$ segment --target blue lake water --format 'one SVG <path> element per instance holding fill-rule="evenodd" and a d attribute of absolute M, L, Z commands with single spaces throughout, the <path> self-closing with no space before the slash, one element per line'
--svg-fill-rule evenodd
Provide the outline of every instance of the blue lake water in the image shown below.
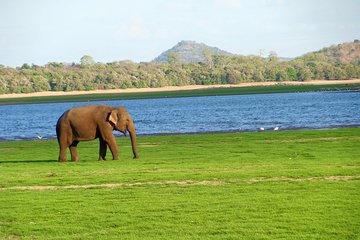
<path fill-rule="evenodd" d="M 260 127 L 269 130 L 279 126 L 280 130 L 291 129 L 316 129 L 355 126 L 360 126 L 360 92 L 321 92 L 247 95 L 176 98 L 133 100 L 62 103 L 17 105 L 0 106 L 0 141 L 9 140 L 35 139 L 39 136 L 49 139 L 56 138 L 55 128 L 57 120 L 63 112 L 70 108 L 83 105 L 99 105 L 104 104 L 112 106 L 125 106 L 133 117 L 138 135 L 155 134 L 164 134 L 210 132 L 251 131 L 258 131 Z"/>

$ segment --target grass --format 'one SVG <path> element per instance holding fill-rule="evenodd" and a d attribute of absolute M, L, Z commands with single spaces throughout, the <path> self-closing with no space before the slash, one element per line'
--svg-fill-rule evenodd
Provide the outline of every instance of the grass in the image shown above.
<path fill-rule="evenodd" d="M 138 138 L 140 161 L 132 160 L 129 138 L 118 138 L 121 161 L 97 161 L 98 141 L 79 143 L 81 162 L 56 163 L 58 149 L 56 141 L 0 142 L 0 239 L 7 239 L 360 239 L 360 128 L 349 129 L 247 133 L 205 134 L 166 136 L 147 136 Z M 27 186 L 24 190 L 18 186 Z"/>
<path fill-rule="evenodd" d="M 61 96 L 39 97 L 16 98 L 8 99 L 0 99 L 0 105 L 11 104 L 21 104 L 40 103 L 63 102 L 88 101 L 111 100 L 137 99 L 158 98 L 182 97 L 205 96 L 228 95 L 275 93 L 300 92 L 319 91 L 328 91 L 351 90 L 360 90 L 360 84 L 336 84 L 334 85 L 286 85 L 266 86 L 223 88 L 215 88 L 195 90 L 174 91 L 166 92 L 133 93 L 113 94 L 95 94 L 75 95 Z"/>

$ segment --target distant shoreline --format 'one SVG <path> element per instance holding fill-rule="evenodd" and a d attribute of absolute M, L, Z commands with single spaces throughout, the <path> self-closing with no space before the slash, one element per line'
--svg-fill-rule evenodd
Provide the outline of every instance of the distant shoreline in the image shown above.
<path fill-rule="evenodd" d="M 169 86 L 157 88 L 139 88 L 117 89 L 98 90 L 84 91 L 72 91 L 68 92 L 56 91 L 39 92 L 33 93 L 25 93 L 1 94 L 0 99 L 26 98 L 33 97 L 41 97 L 64 96 L 84 95 L 91 94 L 111 94 L 134 93 L 140 93 L 163 92 L 172 92 L 177 91 L 196 90 L 218 88 L 234 88 L 249 87 L 264 86 L 287 85 L 324 85 L 347 84 L 360 84 L 360 79 L 354 79 L 352 80 L 314 80 L 301 82 L 297 81 L 271 82 L 251 82 L 236 84 L 210 85 L 199 85 L 177 86 Z"/>

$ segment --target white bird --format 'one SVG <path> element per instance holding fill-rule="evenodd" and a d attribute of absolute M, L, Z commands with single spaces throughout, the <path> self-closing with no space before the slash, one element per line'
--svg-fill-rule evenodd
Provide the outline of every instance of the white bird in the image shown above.
<path fill-rule="evenodd" d="M 261 131 L 263 131 L 266 130 L 262 127 L 258 129 Z"/>
<path fill-rule="evenodd" d="M 272 130 L 277 131 L 279 130 L 279 127 L 276 127 Z"/>
<path fill-rule="evenodd" d="M 41 140 L 44 138 L 41 136 L 37 136 L 38 139 Z"/>

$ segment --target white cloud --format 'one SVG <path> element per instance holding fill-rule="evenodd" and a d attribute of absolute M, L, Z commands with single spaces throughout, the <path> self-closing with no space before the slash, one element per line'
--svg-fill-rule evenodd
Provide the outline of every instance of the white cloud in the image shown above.
<path fill-rule="evenodd" d="M 214 0 L 213 2 L 216 8 L 217 7 L 227 8 L 234 9 L 238 9 L 242 7 L 243 5 L 243 1 L 241 0 Z"/>
<path fill-rule="evenodd" d="M 129 19 L 129 21 L 121 24 L 116 33 L 119 37 L 124 37 L 134 39 L 143 39 L 149 36 L 150 32 L 149 29 L 144 20 L 141 16 L 134 16 Z"/>
<path fill-rule="evenodd" d="M 266 7 L 267 6 L 279 6 L 284 4 L 286 2 L 283 0 L 261 0 L 261 5 Z"/>
<path fill-rule="evenodd" d="M 154 32 L 153 30 L 154 35 L 158 38 L 164 38 L 168 37 L 168 36 L 173 34 L 173 32 L 165 25 L 158 25 L 157 27 L 156 25 Z"/>
<path fill-rule="evenodd" d="M 166 1 L 163 3 L 165 8 L 171 11 L 188 11 L 192 9 L 199 4 L 197 1 L 187 0 L 184 0 L 180 1 Z"/>

